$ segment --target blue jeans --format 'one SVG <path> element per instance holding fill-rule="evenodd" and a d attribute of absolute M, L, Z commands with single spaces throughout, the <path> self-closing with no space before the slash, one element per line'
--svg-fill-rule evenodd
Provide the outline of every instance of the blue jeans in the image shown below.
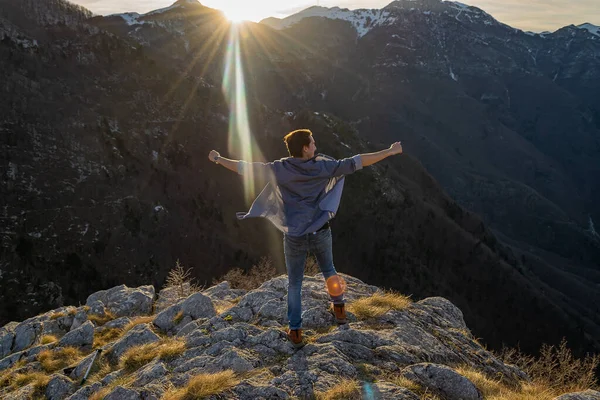
<path fill-rule="evenodd" d="M 305 264 L 308 251 L 312 252 L 315 256 L 321 271 L 325 279 L 337 274 L 333 263 L 332 242 L 331 228 L 327 228 L 317 232 L 297 237 L 289 236 L 285 234 L 283 239 L 285 259 L 288 278 L 288 309 L 287 313 L 290 329 L 300 329 L 302 326 L 302 312 L 301 293 Z M 344 304 L 343 294 L 335 297 L 330 296 L 331 300 L 334 304 Z"/>

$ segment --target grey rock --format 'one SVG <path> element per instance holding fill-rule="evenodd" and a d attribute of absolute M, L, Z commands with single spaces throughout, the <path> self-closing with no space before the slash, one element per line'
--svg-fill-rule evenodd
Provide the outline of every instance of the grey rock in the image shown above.
<path fill-rule="evenodd" d="M 121 329 L 128 325 L 131 321 L 132 320 L 128 317 L 122 317 L 109 321 L 100 328 L 98 329 L 111 329 L 115 328 L 117 329 Z"/>
<path fill-rule="evenodd" d="M 189 283 L 185 282 L 181 287 L 166 287 L 161 290 L 157 295 L 157 299 L 154 305 L 154 310 L 156 314 L 175 304 L 187 298 L 191 292 L 191 288 Z"/>
<path fill-rule="evenodd" d="M 62 374 L 53 374 L 47 386 L 45 394 L 47 399 L 52 400 L 61 400 L 67 397 L 68 394 L 72 392 L 75 388 L 74 383 Z"/>
<path fill-rule="evenodd" d="M 210 318 L 216 315 L 216 311 L 210 298 L 201 293 L 195 293 L 183 301 L 182 306 L 182 310 L 185 316 L 190 316 L 194 320 L 200 318 Z"/>
<path fill-rule="evenodd" d="M 125 285 L 121 285 L 110 289 L 97 292 L 89 296 L 85 304 L 90 306 L 99 300 L 103 303 L 105 307 L 117 317 L 128 316 L 147 315 L 152 312 L 152 306 L 155 295 L 154 287 L 150 285 L 146 286 L 141 286 L 137 288 L 129 288 Z"/>
<path fill-rule="evenodd" d="M 417 382 L 450 400 L 482 400 L 483 397 L 476 387 L 470 381 L 447 366 L 427 363 L 422 363 L 407 367 L 402 371 L 402 375 L 409 380 Z"/>
<path fill-rule="evenodd" d="M 106 356 L 114 362 L 117 362 L 123 353 L 132 347 L 160 341 L 160 337 L 153 332 L 147 324 L 140 324 L 128 331 L 123 337 L 113 344 L 107 352 Z"/>
<path fill-rule="evenodd" d="M 50 343 L 52 344 L 48 344 L 36 346 L 31 348 L 24 351 L 24 360 L 29 363 L 37 360 L 37 355 L 43 351 L 51 349 L 55 347 L 56 347 L 56 343 Z"/>
<path fill-rule="evenodd" d="M 4 358 L 0 360 L 0 371 L 4 370 L 11 367 L 21 359 L 26 357 L 26 351 L 23 351 L 19 352 L 13 353 Z"/>
<path fill-rule="evenodd" d="M 207 321 L 202 319 L 200 320 L 192 321 L 186 324 L 180 329 L 177 330 L 177 332 L 176 336 L 181 337 L 191 334 L 198 329 L 199 329 L 199 326 L 203 323 Z"/>
<path fill-rule="evenodd" d="M 92 361 L 97 362 L 99 361 L 99 357 L 101 357 L 101 354 L 98 354 L 97 358 L 94 360 L 95 354 L 96 356 L 96 351 L 94 351 L 78 363 L 75 367 L 69 374 L 69 378 L 76 380 L 82 379 L 89 366 Z"/>
<path fill-rule="evenodd" d="M 35 389 L 33 385 L 29 384 L 18 389 L 12 392 L 2 396 L 2 400 L 17 400 L 30 399 L 34 398 Z"/>
<path fill-rule="evenodd" d="M 247 372 L 252 370 L 260 364 L 259 360 L 245 351 L 236 348 L 232 348 L 227 350 L 215 360 L 214 364 L 209 367 L 209 371 L 215 372 L 230 369 L 237 373 Z"/>
<path fill-rule="evenodd" d="M 99 316 L 104 317 L 106 314 L 106 310 L 104 304 L 99 300 L 95 300 L 88 304 L 89 308 L 88 314 L 96 315 Z"/>
<path fill-rule="evenodd" d="M 337 330 L 330 334 L 325 335 L 317 339 L 317 343 L 325 343 L 333 341 L 337 341 L 346 342 L 354 344 L 358 344 L 371 349 L 381 346 L 385 346 L 394 344 L 393 340 L 382 337 L 382 335 L 375 331 L 369 330 L 361 330 L 350 329 L 346 330 Z"/>
<path fill-rule="evenodd" d="M 203 329 L 197 328 L 185 337 L 186 343 L 188 348 L 203 347 L 211 343 L 212 341 L 207 330 Z"/>
<path fill-rule="evenodd" d="M 265 303 L 257 310 L 256 314 L 258 318 L 263 319 L 274 320 L 280 323 L 285 323 L 287 316 L 287 304 L 281 299 L 278 298 L 269 300 Z"/>
<path fill-rule="evenodd" d="M 230 326 L 224 328 L 214 332 L 212 335 L 213 340 L 218 341 L 225 341 L 234 342 L 237 338 L 240 342 L 244 342 L 251 336 L 262 334 L 262 330 L 252 325 L 245 323 L 235 323 L 234 325 Z"/>
<path fill-rule="evenodd" d="M 65 314 L 55 319 L 50 319 L 57 322 L 61 330 L 68 332 L 71 328 L 72 327 L 75 314 L 74 312 L 72 313 L 68 312 L 66 308 L 64 309 L 66 310 L 61 313 Z"/>
<path fill-rule="evenodd" d="M 292 370 L 302 370 L 308 367 L 340 377 L 355 378 L 358 372 L 350 359 L 332 344 L 329 343 L 320 345 L 309 345 L 305 346 L 303 354 L 298 352 L 288 359 L 288 367 Z"/>
<path fill-rule="evenodd" d="M 430 318 L 436 319 L 436 325 L 443 328 L 468 329 L 462 313 L 459 308 L 446 299 L 441 297 L 431 297 L 422 300 L 417 303 L 416 306 L 424 306 Z"/>
<path fill-rule="evenodd" d="M 64 328 L 62 324 L 56 319 L 51 319 L 43 322 L 43 326 L 41 336 L 48 335 L 59 336 L 63 336 L 69 330 Z"/>
<path fill-rule="evenodd" d="M 246 295 L 247 291 L 240 289 L 231 289 L 229 282 L 225 281 L 202 291 L 203 294 L 207 296 L 213 300 L 224 300 L 231 301 L 236 299 L 241 296 Z"/>
<path fill-rule="evenodd" d="M 88 400 L 91 395 L 97 392 L 102 388 L 102 384 L 98 382 L 88 385 L 84 386 L 75 392 L 74 394 L 67 398 L 67 400 Z"/>
<path fill-rule="evenodd" d="M 176 318 L 179 314 L 183 318 L 182 309 L 182 305 L 183 301 L 180 302 L 169 307 L 160 312 L 154 319 L 153 324 L 164 332 L 168 332 L 174 329 L 174 327 L 182 321 L 177 321 Z"/>
<path fill-rule="evenodd" d="M 287 370 L 285 373 L 275 378 L 271 382 L 272 385 L 281 389 L 294 396 L 301 398 L 314 398 L 314 385 L 317 381 L 320 374 L 319 371 L 314 370 L 308 371 L 295 371 Z"/>
<path fill-rule="evenodd" d="M 419 400 L 419 396 L 409 390 L 405 388 L 400 387 L 388 382 L 381 381 L 374 383 L 363 383 L 363 391 L 368 392 L 372 394 L 372 399 L 381 400 Z"/>
<path fill-rule="evenodd" d="M 302 316 L 303 320 L 303 326 L 307 328 L 317 328 L 325 326 L 330 326 L 334 324 L 334 319 L 333 315 L 328 311 L 327 305 L 322 305 L 317 307 L 313 307 L 304 311 Z"/>
<path fill-rule="evenodd" d="M 83 310 L 79 310 L 74 316 L 72 322 L 72 324 L 70 328 L 70 332 L 77 329 L 83 325 L 88 321 L 88 317 L 87 313 Z"/>
<path fill-rule="evenodd" d="M 168 372 L 167 368 L 166 368 L 164 363 L 160 362 L 154 362 L 149 364 L 136 373 L 136 380 L 132 384 L 132 386 L 137 387 L 142 387 L 152 382 L 160 379 L 164 377 Z"/>
<path fill-rule="evenodd" d="M 587 390 L 587 391 L 564 394 L 555 398 L 554 400 L 600 400 L 600 392 L 593 390 Z"/>
<path fill-rule="evenodd" d="M 43 325 L 39 321 L 35 320 L 28 320 L 17 325 L 14 330 L 14 341 L 13 345 L 12 352 L 17 352 L 25 349 L 31 346 L 37 340 L 40 335 L 42 331 Z"/>
<path fill-rule="evenodd" d="M 232 389 L 236 399 L 245 400 L 252 400 L 289 399 L 290 397 L 288 393 L 281 389 L 273 386 L 255 386 L 247 382 L 243 382 Z"/>
<path fill-rule="evenodd" d="M 258 289 L 258 290 L 262 291 L 279 292 L 280 295 L 285 295 L 287 292 L 288 283 L 288 279 L 286 275 L 281 275 L 263 283 Z M 310 277 L 306 276 L 304 282 L 310 282 Z M 250 292 L 251 293 L 257 290 Z"/>
<path fill-rule="evenodd" d="M 83 324 L 83 325 L 76 329 L 71 331 L 61 338 L 57 346 L 64 347 L 70 346 L 73 347 L 77 347 L 90 346 L 93 344 L 94 334 L 94 326 L 92 322 L 88 321 Z"/>
<path fill-rule="evenodd" d="M 250 292 L 244 296 L 242 298 L 238 304 L 239 307 L 245 308 L 249 308 L 255 315 L 262 307 L 264 305 L 271 300 L 282 300 L 285 294 L 271 290 L 266 289 L 265 285 L 270 282 L 277 281 L 279 278 L 274 278 L 276 279 L 266 282 L 260 288 Z"/>
<path fill-rule="evenodd" d="M 274 328 L 270 328 L 248 339 L 248 343 L 256 345 L 263 345 L 274 350 L 279 353 L 292 354 L 296 351 L 291 347 L 286 335 L 283 331 Z"/>
<path fill-rule="evenodd" d="M 104 396 L 104 400 L 142 400 L 142 398 L 138 392 L 132 389 L 128 389 L 121 386 L 117 386 L 114 390 L 105 397 Z"/>
<path fill-rule="evenodd" d="M 14 322 L 11 322 L 0 329 L 0 359 L 1 359 L 7 356 L 11 353 L 15 337 L 14 330 L 18 324 Z"/>
<path fill-rule="evenodd" d="M 251 308 L 237 305 L 228 310 L 222 314 L 222 318 L 223 317 L 231 318 L 233 322 L 246 322 L 251 321 L 254 315 Z"/>
<path fill-rule="evenodd" d="M 124 371 L 122 370 L 118 370 L 111 373 L 110 373 L 103 378 L 102 378 L 100 382 L 103 386 L 107 386 L 113 382 L 118 378 L 124 375 Z"/>

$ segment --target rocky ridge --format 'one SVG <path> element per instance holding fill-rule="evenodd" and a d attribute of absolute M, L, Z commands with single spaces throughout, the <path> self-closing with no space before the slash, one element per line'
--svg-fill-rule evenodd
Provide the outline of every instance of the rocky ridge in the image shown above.
<path fill-rule="evenodd" d="M 41 398 L 77 400 L 103 395 L 105 399 L 157 399 L 185 384 L 196 375 L 231 370 L 240 379 L 213 399 L 272 399 L 307 398 L 326 392 L 344 379 L 357 380 L 367 398 L 396 399 L 420 399 L 420 389 L 436 394 L 445 399 L 483 399 L 482 393 L 475 384 L 456 371 L 460 366 L 499 380 L 507 386 L 517 387 L 529 379 L 525 373 L 514 366 L 505 364 L 479 344 L 469 331 L 458 308 L 442 297 L 431 297 L 411 304 L 405 309 L 392 309 L 375 318 L 360 320 L 351 312 L 349 325 L 335 328 L 321 274 L 305 277 L 303 292 L 304 322 L 309 344 L 296 351 L 285 337 L 287 277 L 279 276 L 250 291 L 232 289 L 227 281 L 181 298 L 176 287 L 165 288 L 156 296 L 153 286 L 130 288 L 123 285 L 89 295 L 85 306 L 56 309 L 19 323 L 11 322 L 0 329 L 0 396 L 5 399 Z M 161 347 L 168 340 L 176 340 L 183 344 L 180 351 L 170 357 L 150 357 L 133 369 L 122 359 L 131 357 L 132 349 L 142 352 Z M 81 357 L 66 367 L 49 369 L 43 362 L 41 354 L 62 351 L 68 347 L 81 349 Z M 379 293 L 380 289 L 345 274 L 348 285 L 347 304 Z M 22 376 L 36 372 L 47 373 L 45 384 L 13 385 L 7 375 Z M 561 399 L 593 400 L 599 398 L 600 392 L 588 391 L 557 397 Z M 118 333 L 104 344 L 98 340 L 110 330 Z M 91 374 L 85 385 L 80 383 L 92 362 Z M 99 359 L 94 360 L 95 350 L 102 350 Z"/>
<path fill-rule="evenodd" d="M 585 29 L 565 28 L 548 37 L 533 37 L 503 25 L 476 23 L 488 17 L 472 7 L 461 13 L 459 5 L 429 1 L 397 2 L 384 11 L 396 15 L 394 24 L 375 27 L 360 39 L 349 22 L 309 17 L 281 32 L 259 23 L 240 26 L 251 128 L 266 160 L 285 156 L 281 135 L 296 128 L 312 128 L 322 152 L 339 158 L 376 150 L 401 139 L 408 149 L 404 156 L 361 171 L 348 179 L 342 204 L 333 226 L 336 260 L 341 270 L 367 282 L 422 298 L 441 295 L 460 307 L 470 328 L 495 349 L 506 343 L 535 353 L 542 343 L 558 343 L 563 336 L 582 354 L 600 349 L 598 243 L 593 224 L 600 216 L 587 210 L 582 201 L 596 207 L 594 166 L 598 161 L 594 111 L 578 101 L 574 88 L 596 105 L 598 44 Z M 134 287 L 148 282 L 160 288 L 175 256 L 192 268 L 195 279 L 209 282 L 230 266 L 248 268 L 267 253 L 282 267 L 281 240 L 265 221 L 235 222 L 235 212 L 247 209 L 237 176 L 210 164 L 204 155 L 212 148 L 228 149 L 228 106 L 221 89 L 229 26 L 220 13 L 193 2 L 179 2 L 165 10 L 138 18 L 145 23 L 130 25 L 120 16 L 91 18 L 58 0 L 28 1 L 0 0 L 0 109 L 11 110 L 0 123 L 1 175 L 0 324 L 28 318 L 51 308 L 84 302 L 88 293 L 123 283 Z"/>

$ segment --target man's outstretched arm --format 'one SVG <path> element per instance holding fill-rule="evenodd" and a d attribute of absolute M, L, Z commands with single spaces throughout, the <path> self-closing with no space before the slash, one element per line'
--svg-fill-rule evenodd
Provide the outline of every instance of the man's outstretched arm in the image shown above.
<path fill-rule="evenodd" d="M 401 142 L 395 142 L 387 149 L 376 152 L 370 153 L 360 154 L 362 162 L 362 166 L 364 167 L 372 165 L 390 156 L 397 154 L 401 154 L 403 151 L 402 147 Z"/>
<path fill-rule="evenodd" d="M 214 162 L 221 165 L 230 170 L 240 175 L 247 175 L 254 178 L 264 177 L 265 178 L 270 178 L 273 171 L 273 163 L 255 162 L 248 162 L 241 160 L 234 160 L 223 157 L 216 151 L 212 150 L 209 154 L 209 159 Z"/>
<path fill-rule="evenodd" d="M 226 168 L 234 172 L 238 173 L 238 165 L 239 161 L 237 160 L 233 160 L 220 156 L 220 155 L 217 151 L 213 150 L 211 150 L 208 157 L 211 161 L 221 165 Z"/>

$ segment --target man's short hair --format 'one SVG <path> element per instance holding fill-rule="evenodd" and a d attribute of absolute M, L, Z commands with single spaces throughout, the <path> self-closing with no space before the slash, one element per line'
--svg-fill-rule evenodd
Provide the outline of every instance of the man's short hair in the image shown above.
<path fill-rule="evenodd" d="M 311 142 L 310 137 L 312 136 L 312 132 L 308 129 L 298 129 L 287 134 L 284 138 L 289 154 L 293 157 L 303 157 L 303 146 L 309 146 Z"/>

